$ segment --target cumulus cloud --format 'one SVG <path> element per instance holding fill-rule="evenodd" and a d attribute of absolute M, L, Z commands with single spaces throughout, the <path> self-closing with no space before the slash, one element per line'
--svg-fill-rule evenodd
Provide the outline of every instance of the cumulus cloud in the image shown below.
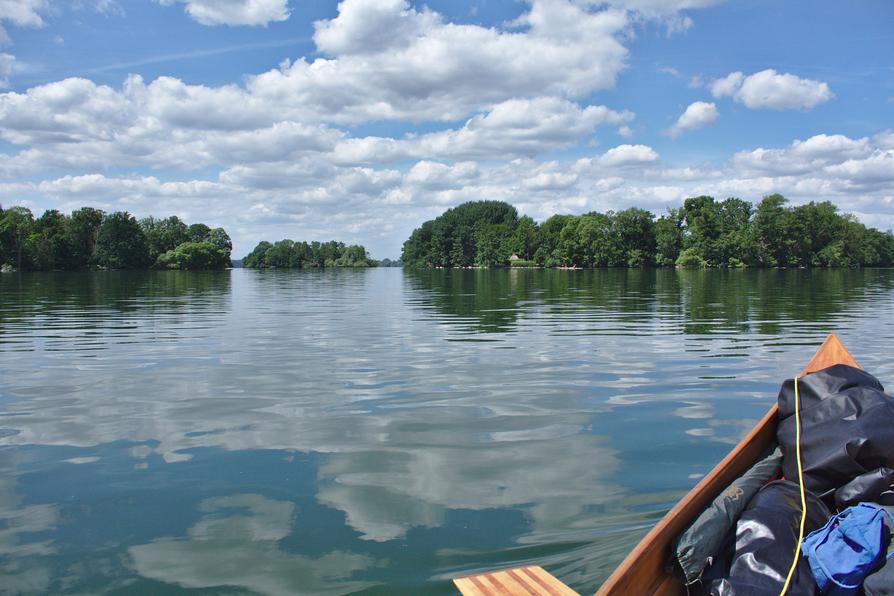
<path fill-rule="evenodd" d="M 668 167 L 650 145 L 630 143 L 596 150 L 600 127 L 609 126 L 624 137 L 632 136 L 634 114 L 617 106 L 589 105 L 584 98 L 611 87 L 625 65 L 632 24 L 662 8 L 646 0 L 609 4 L 579 0 L 533 0 L 517 21 L 492 28 L 453 23 L 431 9 L 414 7 L 404 0 L 343 0 L 334 19 L 316 22 L 313 34 L 319 56 L 299 59 L 229 85 L 200 85 L 164 76 L 149 81 L 132 75 L 120 85 L 102 85 L 83 78 L 71 78 L 0 95 L 0 139 L 15 146 L 0 154 L 0 194 L 24 203 L 68 210 L 90 203 L 108 210 L 127 209 L 139 215 L 171 213 L 226 225 L 242 254 L 272 230 L 294 237 L 336 237 L 364 242 L 379 256 L 396 256 L 400 243 L 417 223 L 465 200 L 487 198 L 509 201 L 534 216 L 623 208 L 634 204 L 659 211 L 692 194 L 738 195 L 753 200 L 765 192 L 782 192 L 797 200 L 833 198 L 847 211 L 862 192 L 861 213 L 880 218 L 894 198 L 890 174 L 894 136 L 889 130 L 864 139 L 824 133 L 780 147 L 749 147 L 710 167 Z M 748 76 L 737 72 L 714 82 L 711 93 L 754 107 L 761 87 L 767 107 L 795 104 L 788 89 L 828 89 L 825 84 L 766 71 Z M 675 134 L 709 124 L 718 117 L 715 103 L 694 102 L 670 129 Z M 406 121 L 405 133 L 389 136 L 352 125 L 383 121 Z M 20 16 L 16 22 L 38 27 L 44 4 L 31 1 L 33 16 Z M 16 68 L 14 57 L 0 57 L 0 79 Z M 680 2 L 665 16 L 706 3 Z M 571 148 L 588 156 L 574 161 L 562 156 Z M 250 3 L 213 4 L 221 11 Z M 212 3 L 190 1 L 186 9 Z"/>
<path fill-rule="evenodd" d="M 417 160 L 407 169 L 347 166 L 315 157 L 300 158 L 293 162 L 263 162 L 234 165 L 216 178 L 166 182 L 152 176 L 125 177 L 99 174 L 66 176 L 37 183 L 19 183 L 14 190 L 18 197 L 49 196 L 60 209 L 76 208 L 88 201 L 107 209 L 126 208 L 141 214 L 166 213 L 194 214 L 210 221 L 228 222 L 239 251 L 248 252 L 267 227 L 289 225 L 291 229 L 309 229 L 310 222 L 325 222 L 327 227 L 367 234 L 365 242 L 381 255 L 396 255 L 401 241 L 419 222 L 463 201 L 485 197 L 512 202 L 524 212 L 543 219 L 554 213 L 628 208 L 632 204 L 659 212 L 691 195 L 737 196 L 757 202 L 764 193 L 780 192 L 794 201 L 832 200 L 845 211 L 858 211 L 867 223 L 887 228 L 894 213 L 894 149 L 885 143 L 889 135 L 883 134 L 862 138 L 823 134 L 795 141 L 783 148 L 759 147 L 734 154 L 726 164 L 710 167 L 663 167 L 657 151 L 645 145 L 622 145 L 572 163 L 521 158 L 501 162 Z"/>
<path fill-rule="evenodd" d="M 4 25 L 11 24 L 20 27 L 38 28 L 43 26 L 44 22 L 41 14 L 47 10 L 48 6 L 47 0 L 0 0 L 0 46 L 10 44 L 11 40 Z"/>
<path fill-rule="evenodd" d="M 613 148 L 607 151 L 598 158 L 598 164 L 605 167 L 614 167 L 618 168 L 622 167 L 637 166 L 653 163 L 659 159 L 658 153 L 651 147 L 644 145 L 634 145 L 624 144 Z"/>
<path fill-rule="evenodd" d="M 860 160 L 872 155 L 873 149 L 869 138 L 851 139 L 843 135 L 833 135 L 819 134 L 804 140 L 796 140 L 786 149 L 770 149 L 760 148 L 735 154 L 733 160 L 735 165 L 746 172 L 775 175 L 791 175 L 820 170 L 825 166 L 850 160 Z"/>
<path fill-rule="evenodd" d="M 434 28 L 443 26 L 441 17 L 427 8 L 419 12 L 404 0 L 343 0 L 338 7 L 339 14 L 334 19 L 315 22 L 314 40 L 319 50 L 330 55 L 338 55 L 378 53 L 395 47 L 410 45 Z"/>
<path fill-rule="evenodd" d="M 715 121 L 719 115 L 715 104 L 701 101 L 697 101 L 689 105 L 669 131 L 669 134 L 674 137 L 679 136 L 683 131 L 700 128 Z"/>
<path fill-rule="evenodd" d="M 290 15 L 288 0 L 158 0 L 163 6 L 170 6 L 176 3 L 185 3 L 185 10 L 191 18 L 203 25 L 212 26 L 220 25 L 239 26 L 265 26 L 272 22 L 286 21 Z"/>
<path fill-rule="evenodd" d="M 234 86 L 215 88 L 187 85 L 176 79 L 162 77 L 147 85 L 140 77 L 131 76 L 120 91 L 82 79 L 70 79 L 29 89 L 26 93 L 0 94 L 0 138 L 16 144 L 33 147 L 13 158 L 0 159 L 0 172 L 13 173 L 14 168 L 65 166 L 90 167 L 147 165 L 158 167 L 196 168 L 211 165 L 293 160 L 309 153 L 331 153 L 331 160 L 343 165 L 363 165 L 422 158 L 499 159 L 509 156 L 533 156 L 572 145 L 604 124 L 616 125 L 632 121 L 634 114 L 601 106 L 583 106 L 555 97 L 507 100 L 469 119 L 462 127 L 397 139 L 381 137 L 354 137 L 323 124 L 303 124 L 298 114 L 290 116 L 288 105 L 268 105 Z"/>
<path fill-rule="evenodd" d="M 827 83 L 810 79 L 804 79 L 788 73 L 781 74 L 772 69 L 767 69 L 747 76 L 740 72 L 734 72 L 713 82 L 711 86 L 712 95 L 717 98 L 730 96 L 750 109 L 773 109 L 777 110 L 796 109 L 808 110 L 835 97 Z"/>
<path fill-rule="evenodd" d="M 616 9 L 590 11 L 567 0 L 533 0 L 530 9 L 515 23 L 524 30 L 514 31 L 447 23 L 431 11 L 417 11 L 404 1 L 348 0 L 339 4 L 339 15 L 333 20 L 316 24 L 315 40 L 317 47 L 333 56 L 308 62 L 304 58 L 249 79 L 248 91 L 259 98 L 291 98 L 294 103 L 344 122 L 390 119 L 453 121 L 492 104 L 514 98 L 528 98 L 545 95 L 574 98 L 612 87 L 626 60 L 627 50 L 618 37 L 630 26 L 626 13 Z M 395 28 L 383 36 L 381 27 L 388 22 Z"/>

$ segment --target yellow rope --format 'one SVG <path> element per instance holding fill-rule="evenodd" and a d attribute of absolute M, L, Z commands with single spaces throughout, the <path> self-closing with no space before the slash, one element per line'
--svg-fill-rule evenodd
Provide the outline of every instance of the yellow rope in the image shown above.
<path fill-rule="evenodd" d="M 793 561 L 784 585 L 779 596 L 784 596 L 788 588 L 800 557 L 801 544 L 803 539 L 806 516 L 806 503 L 801 455 L 801 438 L 800 415 L 800 409 L 798 385 L 798 375 L 794 379 L 795 411 L 796 433 L 796 455 L 801 504 L 801 516 L 799 533 Z"/>

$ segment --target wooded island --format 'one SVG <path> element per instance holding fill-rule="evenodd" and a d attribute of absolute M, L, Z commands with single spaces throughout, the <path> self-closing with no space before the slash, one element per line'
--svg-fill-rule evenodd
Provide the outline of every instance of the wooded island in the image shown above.
<path fill-rule="evenodd" d="M 894 265 L 894 234 L 867 227 L 850 214 L 841 214 L 832 202 L 814 202 L 790 207 L 783 196 L 776 194 L 764 197 L 758 205 L 732 197 L 719 202 L 709 196 L 692 197 L 656 219 L 650 211 L 634 207 L 617 212 L 554 215 L 539 225 L 529 216 L 519 216 L 514 206 L 498 201 L 474 201 L 457 206 L 417 228 L 403 245 L 402 262 L 412 267 L 527 266 L 558 267 L 619 267 L 674 266 L 691 268 L 714 267 L 850 267 Z"/>
<path fill-rule="evenodd" d="M 0 266 L 20 270 L 140 269 L 222 269 L 230 266 L 231 239 L 223 228 L 212 228 L 202 223 L 188 225 L 175 216 L 164 219 L 149 217 L 137 220 L 127 212 L 106 213 L 91 207 L 84 207 L 66 215 L 56 210 L 47 210 L 36 220 L 29 209 L 17 206 L 4 210 L 0 206 Z"/>
<path fill-rule="evenodd" d="M 272 268 L 375 267 L 378 263 L 369 257 L 366 248 L 360 245 L 346 245 L 339 241 L 319 242 L 294 241 L 286 239 L 273 243 L 262 241 L 253 249 L 251 253 L 242 259 L 242 266 L 246 268 Z"/>

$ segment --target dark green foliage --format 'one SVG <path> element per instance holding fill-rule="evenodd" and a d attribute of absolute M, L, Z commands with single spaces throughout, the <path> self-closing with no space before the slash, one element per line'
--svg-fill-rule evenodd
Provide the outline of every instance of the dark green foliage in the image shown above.
<path fill-rule="evenodd" d="M 89 207 L 84 207 L 71 213 L 68 224 L 68 232 L 73 268 L 87 268 L 95 265 L 95 250 L 100 228 L 105 215 L 103 211 Z"/>
<path fill-rule="evenodd" d="M 539 265 L 535 261 L 531 260 L 519 259 L 518 260 L 510 261 L 510 266 L 516 268 L 527 268 L 536 267 Z"/>
<path fill-rule="evenodd" d="M 413 267 L 521 266 L 509 261 L 510 255 L 548 267 L 645 267 L 649 266 L 710 267 L 849 267 L 894 265 L 894 235 L 865 227 L 850 215 L 841 215 L 829 201 L 788 207 L 786 199 L 779 194 L 765 197 L 755 209 L 751 203 L 732 197 L 719 202 L 709 196 L 688 197 L 682 206 L 658 218 L 646 210 L 635 208 L 615 212 L 552 216 L 539 226 L 529 216 L 518 217 L 514 208 L 504 203 L 488 201 L 464 203 L 419 226 L 403 245 L 402 261 Z"/>
<path fill-rule="evenodd" d="M 373 267 L 377 265 L 376 261 L 370 259 L 365 248 L 358 245 L 347 246 L 343 243 L 334 241 L 324 243 L 316 242 L 307 243 L 303 241 L 297 242 L 287 239 L 273 243 L 262 241 L 241 261 L 244 268 L 295 268 L 318 267 Z"/>
<path fill-rule="evenodd" d="M 683 240 L 683 218 L 679 209 L 669 209 L 666 215 L 659 217 L 655 225 L 656 245 L 656 264 L 663 266 L 673 266 L 682 250 Z"/>
<path fill-rule="evenodd" d="M 191 240 L 187 225 L 176 216 L 172 216 L 165 219 L 157 219 L 151 216 L 140 220 L 140 226 L 145 234 L 149 249 L 149 257 L 151 262 L 155 262 L 160 255 L 173 250 L 180 245 Z M 203 240 L 194 240 L 198 243 Z"/>
<path fill-rule="evenodd" d="M 229 252 L 225 252 L 210 242 L 184 242 L 175 248 L 160 255 L 155 264 L 156 268 L 163 269 L 197 270 L 222 269 L 230 266 Z"/>
<path fill-rule="evenodd" d="M 402 261 L 409 266 L 466 267 L 474 265 L 487 266 L 506 264 L 513 252 L 522 251 L 526 253 L 535 251 L 536 236 L 529 237 L 524 230 L 532 228 L 533 220 L 523 223 L 522 232 L 518 234 L 519 221 L 517 211 L 511 205 L 498 201 L 473 201 L 450 209 L 434 220 L 429 221 L 413 232 L 410 238 L 404 243 Z"/>
<path fill-rule="evenodd" d="M 203 223 L 189 225 L 187 232 L 187 240 L 194 242 L 203 242 L 208 240 L 211 232 L 211 228 Z"/>
<path fill-rule="evenodd" d="M 25 247 L 30 256 L 32 268 L 38 270 L 68 269 L 74 268 L 75 264 L 72 259 L 72 253 L 71 240 L 67 232 L 68 224 L 68 217 L 55 210 L 48 210 L 39 218 L 35 221 L 27 238 Z"/>
<path fill-rule="evenodd" d="M 108 215 L 97 209 L 86 207 L 76 210 L 69 217 L 56 210 L 48 210 L 35 221 L 29 209 L 14 207 L 7 210 L 0 209 L 0 265 L 11 267 L 21 270 L 69 270 L 102 267 L 116 269 L 132 269 L 147 268 L 158 261 L 161 255 L 169 255 L 158 266 L 162 268 L 223 268 L 228 266 L 232 243 L 223 228 L 212 229 L 202 223 L 189 227 L 175 216 L 164 219 L 148 217 L 138 222 L 127 213 L 119 212 Z M 194 243 L 207 243 L 216 251 L 213 257 L 201 256 L 203 248 L 191 247 L 177 253 L 182 244 L 190 242 L 190 230 L 204 238 Z M 202 267 L 195 263 L 206 263 Z"/>
<path fill-rule="evenodd" d="M 0 243 L 4 247 L 0 251 L 6 259 L 3 264 L 10 265 L 20 270 L 30 267 L 31 257 L 26 248 L 27 240 L 34 226 L 33 215 L 29 209 L 22 207 L 13 207 L 4 211 L 0 220 Z"/>
<path fill-rule="evenodd" d="M 687 269 L 704 268 L 706 265 L 706 261 L 698 247 L 693 246 L 682 251 L 677 259 L 675 263 L 677 267 Z"/>
<path fill-rule="evenodd" d="M 137 220 L 127 212 L 114 212 L 105 218 L 100 228 L 96 246 L 97 263 L 102 267 L 110 269 L 136 269 L 148 267 L 151 263 L 148 241 L 144 232 Z"/>

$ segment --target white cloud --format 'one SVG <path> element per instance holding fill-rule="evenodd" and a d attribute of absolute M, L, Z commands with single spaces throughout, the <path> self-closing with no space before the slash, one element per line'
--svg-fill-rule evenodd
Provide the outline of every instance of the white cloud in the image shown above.
<path fill-rule="evenodd" d="M 339 14 L 334 19 L 315 22 L 314 40 L 319 50 L 330 55 L 367 54 L 378 53 L 392 48 L 410 45 L 436 27 L 443 27 L 440 17 L 429 9 L 419 11 L 408 5 L 405 0 L 342 0 L 338 7 Z"/>
<path fill-rule="evenodd" d="M 158 0 L 163 6 L 170 6 L 176 3 L 182 3 L 186 5 L 185 10 L 193 19 L 201 24 L 209 26 L 223 25 L 236 26 L 265 26 L 272 22 L 286 21 L 290 15 L 288 0 Z"/>
<path fill-rule="evenodd" d="M 830 164 L 840 163 L 853 159 L 861 160 L 872 154 L 873 148 L 869 138 L 851 139 L 842 135 L 833 135 L 819 134 L 802 141 L 796 139 L 787 149 L 770 149 L 760 148 L 735 154 L 733 161 L 736 166 L 745 172 L 775 175 L 794 175 L 819 170 Z"/>
<path fill-rule="evenodd" d="M 177 213 L 183 217 L 226 225 L 237 244 L 237 253 L 246 253 L 260 238 L 270 238 L 273 229 L 286 236 L 316 238 L 335 234 L 348 240 L 357 235 L 380 256 L 395 256 L 405 235 L 421 221 L 463 201 L 485 197 L 512 202 L 524 212 L 540 218 L 559 212 L 621 209 L 634 205 L 660 212 L 687 197 L 706 193 L 718 197 L 737 196 L 757 202 L 764 193 L 780 192 L 795 202 L 830 199 L 846 211 L 858 211 L 867 222 L 887 228 L 894 213 L 894 149 L 885 146 L 886 133 L 874 137 L 852 138 L 841 135 L 818 135 L 778 148 L 759 147 L 738 153 L 724 165 L 708 167 L 662 167 L 658 152 L 646 145 L 620 145 L 589 158 L 570 163 L 523 158 L 495 162 L 419 160 L 406 169 L 345 166 L 317 154 L 292 160 L 238 163 L 214 178 L 167 182 L 153 176 L 120 176 L 97 174 L 61 177 L 37 183 L 17 183 L 1 187 L 23 200 L 51 200 L 54 207 L 69 210 L 89 202 L 107 210 L 127 209 L 139 215 Z"/>
<path fill-rule="evenodd" d="M 620 168 L 632 166 L 639 166 L 656 162 L 659 158 L 658 153 L 652 148 L 645 145 L 636 145 L 624 144 L 613 148 L 607 151 L 597 159 L 599 164 L 604 167 Z"/>
<path fill-rule="evenodd" d="M 715 104 L 707 102 L 698 101 L 689 105 L 673 126 L 669 131 L 670 135 L 675 137 L 680 135 L 683 131 L 700 128 L 715 121 L 719 115 Z"/>
<path fill-rule="evenodd" d="M 462 128 L 424 135 L 413 142 L 417 149 L 411 153 L 419 155 L 448 157 L 484 157 L 534 155 L 569 146 L 604 123 L 617 124 L 628 122 L 634 118 L 631 112 L 618 112 L 602 106 L 588 106 L 584 108 L 559 98 L 537 98 L 532 100 L 521 99 L 502 102 L 487 113 L 478 115 L 467 121 Z"/>
<path fill-rule="evenodd" d="M 737 71 L 731 73 L 725 77 L 715 80 L 711 85 L 711 92 L 714 97 L 718 97 L 732 96 L 739 90 L 745 77 L 742 73 Z"/>
<path fill-rule="evenodd" d="M 47 11 L 48 5 L 47 0 L 0 0 L 0 46 L 12 43 L 5 28 L 6 23 L 10 23 L 19 27 L 27 27 L 38 28 L 45 25 L 40 13 Z"/>
<path fill-rule="evenodd" d="M 588 103 L 581 98 L 611 87 L 625 65 L 632 24 L 657 5 L 633 2 L 607 9 L 604 4 L 562 0 L 533 0 L 517 22 L 492 28 L 451 23 L 430 9 L 414 8 L 403 0 L 345 0 L 334 19 L 315 23 L 315 42 L 322 57 L 298 60 L 230 85 L 196 85 L 168 76 L 149 81 L 133 75 L 115 87 L 76 77 L 0 95 L 0 138 L 19 147 L 0 154 L 0 193 L 20 202 L 69 210 L 90 202 L 106 210 L 127 209 L 139 215 L 171 213 L 228 227 L 241 254 L 274 232 L 293 237 L 334 237 L 365 242 L 379 256 L 395 256 L 405 235 L 419 222 L 465 200 L 487 198 L 510 201 L 535 216 L 623 208 L 633 204 L 658 210 L 691 194 L 737 195 L 754 200 L 762 193 L 780 191 L 796 200 L 828 199 L 879 219 L 894 201 L 894 183 L 890 179 L 894 135 L 889 130 L 864 139 L 824 133 L 780 147 L 748 147 L 719 166 L 666 165 L 652 146 L 632 143 L 591 151 L 589 157 L 569 162 L 564 151 L 598 146 L 599 126 L 609 126 L 624 137 L 632 136 L 632 112 Z M 760 75 L 733 73 L 711 85 L 712 94 L 754 104 L 752 86 L 767 86 Z M 427 122 L 425 130 L 390 136 L 365 136 L 350 124 L 381 121 Z M 676 120 L 675 133 L 706 125 L 718 117 L 714 103 L 695 102 Z M 783 87 L 822 88 L 822 83 L 770 72 L 773 105 L 792 105 Z M 15 58 L 0 58 L 0 80 L 16 66 Z M 698 7 L 684 2 L 674 10 Z"/>
<path fill-rule="evenodd" d="M 351 138 L 348 134 L 320 124 L 302 124 L 299 115 L 290 115 L 288 105 L 265 104 L 234 85 L 216 88 L 185 84 L 177 79 L 162 77 L 147 85 L 139 77 L 131 76 L 120 91 L 82 79 L 68 79 L 16 93 L 0 94 L 0 139 L 31 147 L 15 157 L 0 158 L 0 170 L 10 174 L 18 167 L 124 167 L 136 165 L 185 168 L 294 159 L 308 153 L 332 153 L 331 160 L 342 165 L 363 165 L 422 158 L 495 159 L 524 155 L 531 156 L 571 146 L 603 124 L 619 125 L 633 120 L 633 113 L 616 111 L 603 106 L 581 106 L 563 99 L 546 97 L 509 100 L 469 119 L 462 127 L 397 139 L 378 137 Z"/>
<path fill-rule="evenodd" d="M 626 13 L 618 10 L 589 11 L 566 0 L 534 0 L 529 11 L 517 23 L 524 31 L 507 31 L 473 25 L 446 23 L 431 12 L 417 12 L 405 2 L 376 3 L 371 0 L 354 0 L 340 3 L 338 18 L 316 26 L 315 40 L 318 46 L 335 57 L 308 62 L 304 58 L 249 79 L 248 91 L 253 97 L 279 101 L 289 97 L 292 104 L 341 122 L 390 119 L 451 121 L 508 99 L 552 95 L 573 99 L 614 85 L 618 73 L 624 68 L 627 52 L 619 38 L 629 25 Z M 377 24 L 394 21 L 398 29 L 394 37 L 383 37 Z"/>
<path fill-rule="evenodd" d="M 0 52 L 0 88 L 6 88 L 9 84 L 8 77 L 13 73 L 15 66 L 15 56 L 5 53 Z"/>
<path fill-rule="evenodd" d="M 732 96 L 735 100 L 752 109 L 764 108 L 777 110 L 796 109 L 808 110 L 835 97 L 826 82 L 809 79 L 803 79 L 789 73 L 781 74 L 772 69 L 767 69 L 748 76 L 740 72 L 734 72 L 713 82 L 711 90 L 714 97 Z"/>

